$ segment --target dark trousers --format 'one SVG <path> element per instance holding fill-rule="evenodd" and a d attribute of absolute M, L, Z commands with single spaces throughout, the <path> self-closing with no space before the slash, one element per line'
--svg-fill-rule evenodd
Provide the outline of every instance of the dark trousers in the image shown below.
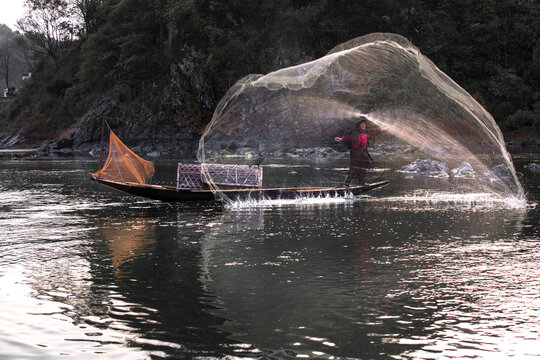
<path fill-rule="evenodd" d="M 348 186 L 350 185 L 352 180 L 355 178 L 358 180 L 359 185 L 363 185 L 365 183 L 366 171 L 367 170 L 363 169 L 358 171 L 353 174 L 349 173 L 345 179 L 344 181 L 344 185 Z"/>

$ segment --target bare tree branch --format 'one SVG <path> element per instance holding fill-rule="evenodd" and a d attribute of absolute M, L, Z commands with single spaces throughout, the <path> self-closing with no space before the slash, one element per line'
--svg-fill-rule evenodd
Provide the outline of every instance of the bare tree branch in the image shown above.
<path fill-rule="evenodd" d="M 78 16 L 83 24 L 83 32 L 80 37 L 85 37 L 89 34 L 93 33 L 97 30 L 98 22 L 98 12 L 104 0 L 70 0 L 75 9 L 75 12 Z"/>
<path fill-rule="evenodd" d="M 64 42 L 73 41 L 75 25 L 68 10 L 69 3 L 65 0 L 26 0 L 26 14 L 23 18 L 18 20 L 17 26 L 24 34 L 29 41 L 32 50 L 49 56 L 56 61 L 58 52 Z"/>
<path fill-rule="evenodd" d="M 0 74 L 3 78 L 7 89 L 9 86 L 9 80 L 11 63 L 11 59 L 13 55 L 14 51 L 13 42 L 13 36 L 7 35 L 1 40 L 0 45 Z"/>
<path fill-rule="evenodd" d="M 25 67 L 28 71 L 32 71 L 34 63 L 34 52 L 29 44 L 28 39 L 24 36 L 19 35 L 15 39 L 15 45 L 21 55 L 25 65 Z"/>

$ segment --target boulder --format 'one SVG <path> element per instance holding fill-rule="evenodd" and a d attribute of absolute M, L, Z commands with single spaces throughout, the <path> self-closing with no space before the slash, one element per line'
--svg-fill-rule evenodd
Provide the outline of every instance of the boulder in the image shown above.
<path fill-rule="evenodd" d="M 427 159 L 422 160 L 418 159 L 412 163 L 404 166 L 398 171 L 405 173 L 414 173 L 432 177 L 446 178 L 450 177 L 447 172 L 448 168 L 446 164 L 437 160 Z"/>
<path fill-rule="evenodd" d="M 459 164 L 458 168 L 452 169 L 452 173 L 454 177 L 470 177 L 475 175 L 475 172 L 471 165 L 467 162 L 463 162 Z"/>
<path fill-rule="evenodd" d="M 512 174 L 511 173 L 510 169 L 504 164 L 500 164 L 493 167 L 490 172 L 491 177 L 497 179 L 505 179 L 510 178 Z"/>

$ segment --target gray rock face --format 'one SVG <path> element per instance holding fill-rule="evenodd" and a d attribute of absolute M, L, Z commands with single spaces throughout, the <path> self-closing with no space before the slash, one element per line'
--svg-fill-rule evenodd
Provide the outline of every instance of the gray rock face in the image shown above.
<path fill-rule="evenodd" d="M 442 162 L 434 160 L 428 159 L 420 160 L 422 159 L 417 159 L 412 163 L 404 166 L 398 171 L 405 173 L 414 173 L 432 177 L 446 178 L 450 177 L 447 172 L 448 168 L 446 164 Z"/>
<path fill-rule="evenodd" d="M 4 139 L 0 140 L 0 148 L 8 148 L 16 145 L 23 141 L 24 139 L 21 134 L 21 130 L 15 133 L 15 134 Z"/>
<path fill-rule="evenodd" d="M 185 45 L 181 48 L 184 54 L 182 61 L 178 63 L 171 64 L 169 73 L 170 73 L 173 88 L 178 92 L 187 93 L 189 97 L 194 96 L 201 105 L 207 108 L 212 108 L 215 104 L 216 100 L 216 95 L 211 85 L 211 82 L 198 70 L 199 64 L 203 63 L 206 56 L 189 45 Z"/>
<path fill-rule="evenodd" d="M 41 154 L 51 154 L 65 152 L 69 149 L 75 153 L 99 156 L 101 143 L 103 119 L 106 119 L 104 135 L 104 153 L 106 154 L 108 142 L 108 126 L 129 147 L 140 155 L 145 155 L 150 153 L 154 156 L 179 153 L 191 155 L 196 149 L 198 141 L 200 129 L 191 119 L 193 114 L 175 111 L 165 106 L 156 112 L 146 104 L 138 103 L 132 103 L 127 108 L 125 104 L 110 96 L 104 96 L 95 106 L 80 118 L 69 130 L 65 136 L 52 142 L 44 143 L 40 150 Z"/>

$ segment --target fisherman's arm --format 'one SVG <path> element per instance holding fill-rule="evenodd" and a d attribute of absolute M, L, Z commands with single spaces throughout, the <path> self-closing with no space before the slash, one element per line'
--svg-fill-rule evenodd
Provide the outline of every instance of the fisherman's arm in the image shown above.
<path fill-rule="evenodd" d="M 345 135 L 341 137 L 336 137 L 335 140 L 337 142 L 349 142 L 350 140 L 349 136 Z"/>

